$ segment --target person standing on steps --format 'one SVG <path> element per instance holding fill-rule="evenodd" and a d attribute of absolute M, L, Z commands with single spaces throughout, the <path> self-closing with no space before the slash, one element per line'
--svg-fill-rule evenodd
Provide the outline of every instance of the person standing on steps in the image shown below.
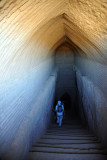
<path fill-rule="evenodd" d="M 61 128 L 63 116 L 64 109 L 64 106 L 60 100 L 57 102 L 57 104 L 55 110 L 56 111 L 57 119 L 57 125 L 58 123 Z"/>

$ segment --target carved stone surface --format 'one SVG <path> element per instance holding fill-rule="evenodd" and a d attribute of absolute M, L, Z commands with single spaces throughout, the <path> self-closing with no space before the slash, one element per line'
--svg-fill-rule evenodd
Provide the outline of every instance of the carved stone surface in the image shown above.
<path fill-rule="evenodd" d="M 77 72 L 77 78 L 79 93 L 79 95 L 82 99 L 81 103 L 82 103 L 84 108 L 83 109 L 85 112 L 86 117 L 89 127 L 103 142 L 103 143 L 107 144 L 107 137 L 106 139 L 107 131 L 107 117 L 106 115 L 107 111 L 107 107 L 106 98 L 103 92 L 89 80 L 86 76 L 82 76 L 78 70 Z M 83 86 L 82 90 L 80 90 L 80 87 L 82 84 Z M 81 110 L 80 110 L 81 112 L 83 111 Z M 79 80 L 81 79 L 82 81 Z M 81 105 L 80 106 L 81 108 Z"/>
<path fill-rule="evenodd" d="M 82 76 L 86 76 L 86 79 L 78 77 L 78 86 L 80 97 L 80 102 L 83 101 L 84 111 L 87 116 L 87 120 L 94 131 L 95 126 L 98 130 L 99 134 L 103 140 L 106 139 L 105 134 L 107 133 L 106 124 L 106 100 L 104 98 L 107 93 L 107 85 L 105 73 L 107 73 L 107 43 L 106 35 L 107 5 L 106 0 L 34 0 L 0 0 L 0 132 L 0 155 L 4 156 L 4 155 L 8 156 L 13 155 L 13 159 L 18 158 L 18 156 L 14 157 L 15 154 L 23 157 L 23 153 L 26 153 L 27 150 L 31 141 L 31 136 L 35 141 L 35 136 L 26 131 L 26 126 L 24 133 L 23 125 L 29 126 L 29 120 L 25 121 L 26 117 L 31 110 L 37 99 L 41 97 L 40 91 L 45 89 L 46 82 L 50 77 L 55 67 L 54 58 L 54 52 L 57 47 L 66 42 L 70 44 L 75 55 L 80 55 L 81 59 L 93 60 L 102 63 L 102 66 L 99 66 L 97 70 L 98 80 L 97 82 L 95 76 L 92 78 L 96 70 L 89 70 L 88 66 L 95 63 L 86 63 L 89 61 L 81 61 L 82 66 L 78 62 L 76 63 L 77 57 L 75 56 L 74 61 L 80 70 Z M 52 81 L 52 86 L 46 85 L 47 89 L 46 94 L 43 90 L 44 96 L 44 101 L 39 100 L 38 104 L 47 110 L 51 107 L 52 99 L 54 92 L 55 82 Z M 37 127 L 34 131 L 38 129 L 38 124 L 37 126 L 38 119 L 35 119 L 35 123 L 32 121 Z M 47 121 L 45 112 L 43 115 L 41 108 L 40 114 L 46 117 L 42 119 Z M 49 107 L 44 103 L 50 99 Z M 24 136 L 28 139 L 27 143 L 25 139 L 20 140 Z M 14 153 L 8 150 L 12 147 Z M 41 122 L 41 128 L 44 129 L 42 121 Z M 104 82 L 101 88 L 100 82 Z M 101 130 L 105 133 L 101 135 Z M 21 126 L 22 133 L 19 131 Z M 16 144 L 18 137 L 19 143 Z M 96 62 L 95 64 L 93 68 L 96 68 Z M 98 85 L 98 94 L 96 88 Z M 22 148 L 25 144 L 26 148 Z M 51 90 L 52 95 L 49 94 Z M 98 101 L 96 97 L 99 97 Z M 19 152 L 15 151 L 19 149 Z M 39 112 L 37 108 L 37 113 Z M 87 75 L 88 72 L 89 78 Z"/>

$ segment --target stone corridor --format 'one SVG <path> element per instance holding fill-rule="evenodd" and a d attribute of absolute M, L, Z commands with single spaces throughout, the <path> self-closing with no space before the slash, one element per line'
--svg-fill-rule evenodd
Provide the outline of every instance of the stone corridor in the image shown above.
<path fill-rule="evenodd" d="M 105 154 L 105 149 L 107 146 L 107 24 L 107 0 L 0 0 L 0 160 L 26 160 L 29 152 L 34 145 L 38 146 L 38 142 L 40 142 L 42 137 L 46 135 L 50 125 L 54 127 L 49 130 L 53 135 L 53 130 L 57 132 L 56 137 L 59 133 L 63 134 L 65 131 L 68 136 L 60 137 L 62 141 L 68 137 L 71 139 L 76 136 L 78 129 L 82 127 L 79 131 L 82 130 L 82 138 L 84 135 L 83 130 L 85 129 L 92 133 L 92 137 L 99 140 L 103 149 L 99 150 L 99 154 L 101 152 Z M 72 120 L 63 125 L 60 131 L 53 122 L 53 110 L 58 99 L 64 99 L 66 116 L 72 119 L 76 114 L 81 122 L 80 126 L 74 124 Z M 81 153 L 88 151 L 83 151 L 85 146 L 91 153 L 98 153 L 99 145 L 80 145 L 72 144 L 72 139 L 70 144 L 65 145 L 65 149 L 67 147 L 74 153 L 73 147 L 81 147 Z M 71 153 L 68 157 L 62 157 L 65 159 L 75 159 Z M 78 155 L 75 160 L 85 159 L 85 155 L 84 157 Z M 40 150 L 46 151 L 48 148 L 51 152 L 51 147 L 45 147 Z M 65 151 L 63 147 L 57 149 L 64 153 Z M 75 136 L 67 132 L 71 131 L 75 132 Z M 60 160 L 63 154 L 58 154 Z M 40 160 L 45 156 L 41 154 Z M 90 157 L 91 160 L 98 159 Z M 78 150 L 74 151 L 77 155 Z M 90 147 L 93 148 L 91 152 Z M 66 149 L 67 153 L 70 151 Z M 93 142 L 91 139 L 88 141 Z M 54 157 L 50 157 L 51 160 Z M 90 133 L 88 138 L 91 136 Z M 84 141 L 85 137 L 82 140 Z M 55 147 L 54 150 L 56 152 Z"/>

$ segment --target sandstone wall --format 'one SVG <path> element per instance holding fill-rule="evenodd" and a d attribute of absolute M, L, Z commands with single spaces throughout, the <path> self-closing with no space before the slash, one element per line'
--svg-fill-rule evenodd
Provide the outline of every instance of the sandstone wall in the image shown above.
<path fill-rule="evenodd" d="M 55 84 L 56 78 L 55 74 L 51 75 L 38 95 L 35 99 L 35 103 L 31 106 L 31 104 L 29 105 L 30 109 L 27 113 L 25 117 L 23 115 L 23 120 L 22 120 L 20 125 L 14 138 L 14 139 L 8 149 L 9 149 L 5 154 L 5 159 L 17 160 L 25 158 L 28 151 L 29 151 L 29 146 L 30 148 L 33 143 L 34 145 L 37 141 L 45 131 L 48 125 L 50 124 L 51 120 L 51 115 L 53 103 L 54 97 Z M 14 129 L 11 129 L 11 135 L 13 136 L 12 132 L 13 134 Z M 8 136 L 7 134 L 8 139 L 6 139 L 6 143 L 8 144 L 9 135 Z M 15 129 L 18 126 L 14 126 Z M 6 148 L 6 146 L 4 151 L 5 153 Z M 22 118 L 20 117 L 21 118 L 16 121 L 18 121 Z M 33 93 L 34 95 L 35 98 L 35 93 Z M 10 123 L 9 126 L 11 127 Z M 8 135 L 9 133 L 9 131 L 8 130 Z"/>
<path fill-rule="evenodd" d="M 45 60 L 36 67 L 32 69 L 32 71 L 27 73 L 25 76 L 23 71 L 20 76 L 13 77 L 15 78 L 10 80 L 4 81 L 0 80 L 2 84 L 0 88 L 1 92 L 1 100 L 0 107 L 1 105 L 0 120 L 1 131 L 0 140 L 0 153 L 2 156 L 8 153 L 12 145 L 13 147 L 12 152 L 14 149 L 14 156 L 17 152 L 17 155 L 19 155 L 19 151 L 21 156 L 24 154 L 27 146 L 27 150 L 31 141 L 33 133 L 31 129 L 34 122 L 35 126 L 34 128 L 36 133 L 37 130 L 39 135 L 40 134 L 39 129 L 39 120 L 42 119 L 44 123 L 44 128 L 41 125 L 41 129 L 43 129 L 48 125 L 45 125 L 47 121 L 47 119 L 46 118 L 49 110 L 52 106 L 54 90 L 55 86 L 54 87 L 55 82 L 53 80 L 49 80 L 51 81 L 48 87 L 48 82 L 47 85 L 46 84 L 46 82 L 49 77 L 52 73 L 53 69 L 52 62 L 52 58 L 49 59 Z M 33 120 L 35 115 L 34 116 L 33 114 L 31 119 L 29 119 L 29 115 L 34 105 L 36 105 L 34 109 L 36 113 L 35 113 L 38 117 L 37 121 L 31 121 Z M 40 111 L 38 111 L 38 107 L 42 107 Z M 38 101 L 38 98 L 40 102 L 36 104 L 34 103 Z M 48 88 L 45 92 L 45 85 Z M 23 121 L 25 121 L 25 125 L 24 127 Z M 28 127 L 29 122 L 31 126 Z M 41 101 L 42 99 L 42 104 L 40 103 Z M 28 135 L 29 133 L 27 132 L 32 132 Z M 50 103 L 48 102 L 50 99 Z M 13 156 L 13 151 L 12 154 Z"/>
<path fill-rule="evenodd" d="M 59 31 L 62 31 L 58 33 L 57 29 L 62 22 L 58 23 L 54 18 L 51 22 L 47 23 L 49 21 L 48 14 L 51 14 L 51 8 L 46 4 L 46 12 L 43 8 L 41 11 L 41 6 L 37 2 L 32 0 L 30 1 L 19 1 L 21 0 L 15 1 L 12 0 L 8 1 L 0 1 L 0 101 L 0 140 L 0 156 L 3 157 L 5 156 L 6 159 L 16 159 L 21 160 L 26 154 L 28 150 L 30 145 L 36 141 L 47 126 L 47 118 L 51 113 L 48 116 L 48 111 L 51 110 L 53 100 L 55 85 L 55 78 L 49 77 L 53 74 L 54 68 L 54 59 L 52 51 L 50 51 L 54 44 L 57 39 L 59 40 L 62 36 L 63 28 Z M 52 31 L 50 25 L 51 23 L 55 23 L 55 27 L 52 27 Z M 56 32 L 56 34 L 51 35 L 49 31 Z M 58 20 L 61 19 L 59 15 Z M 58 9 L 58 13 L 61 11 Z M 38 18 L 39 14 L 41 16 Z"/>
<path fill-rule="evenodd" d="M 107 98 L 106 88 L 107 86 L 107 69 L 106 65 L 101 64 L 97 62 L 82 58 L 79 57 L 79 62 L 77 59 L 77 64 L 78 68 L 76 68 L 76 72 L 77 80 L 79 95 L 79 100 L 80 112 L 82 120 L 86 119 L 88 126 L 102 141 L 104 143 L 107 145 L 107 136 L 106 138 L 107 132 L 107 115 L 106 117 L 107 109 L 107 102 L 106 104 Z"/>
<path fill-rule="evenodd" d="M 92 81 L 94 81 L 92 82 L 96 84 L 95 85 L 99 87 L 104 93 L 105 94 L 107 95 L 107 65 L 103 63 L 96 62 L 95 60 L 88 59 L 85 57 L 81 57 L 77 56 L 76 59 L 76 64 L 77 66 L 80 70 L 82 74 L 82 75 L 86 76 Z"/>

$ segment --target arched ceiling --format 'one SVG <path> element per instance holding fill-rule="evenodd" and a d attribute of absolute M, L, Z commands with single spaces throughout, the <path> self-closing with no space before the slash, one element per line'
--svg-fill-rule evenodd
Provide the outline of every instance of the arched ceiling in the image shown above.
<path fill-rule="evenodd" d="M 36 45 L 39 50 L 41 44 L 46 47 L 49 51 L 55 49 L 62 44 L 66 42 L 73 46 L 75 48 L 77 48 L 90 57 L 95 57 L 106 59 L 107 57 L 107 39 L 106 35 L 107 31 L 107 1 L 105 0 L 22 0 L 2 0 L 0 3 L 0 34 L 1 50 L 3 50 L 3 54 L 10 50 L 15 54 L 21 51 L 28 46 L 28 44 L 32 45 Z M 17 46 L 17 47 L 12 46 L 13 41 Z M 23 45 L 23 49 L 22 48 Z"/>

